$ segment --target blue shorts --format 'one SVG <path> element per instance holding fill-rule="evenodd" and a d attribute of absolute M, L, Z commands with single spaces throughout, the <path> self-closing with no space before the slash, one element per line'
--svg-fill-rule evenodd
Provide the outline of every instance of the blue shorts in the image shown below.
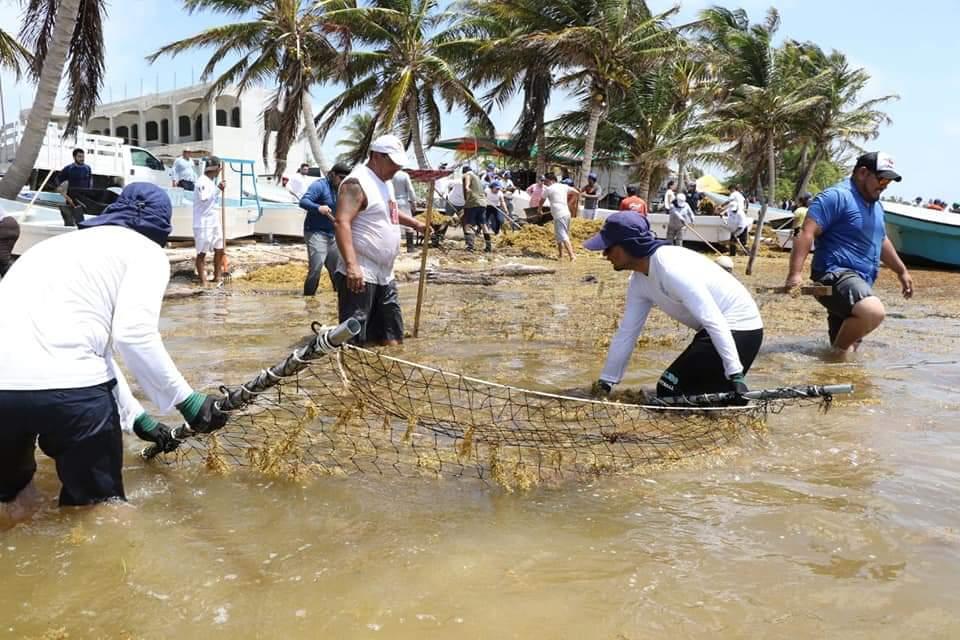
<path fill-rule="evenodd" d="M 486 214 L 487 210 L 485 206 L 483 207 L 470 207 L 464 209 L 463 224 L 469 226 L 482 226 L 486 224 Z"/>
<path fill-rule="evenodd" d="M 25 391 L 0 391 L 0 502 L 11 502 L 30 482 L 36 470 L 35 445 L 54 460 L 61 483 L 60 504 L 64 506 L 92 504 L 114 498 L 125 499 L 122 477 L 123 444 L 119 414 L 113 391 L 116 382 L 112 380 L 102 384 L 83 388 Z"/>

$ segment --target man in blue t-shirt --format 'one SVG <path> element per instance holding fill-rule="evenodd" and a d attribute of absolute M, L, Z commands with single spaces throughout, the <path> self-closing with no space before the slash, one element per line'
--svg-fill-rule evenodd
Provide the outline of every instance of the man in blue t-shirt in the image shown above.
<path fill-rule="evenodd" d="M 850 178 L 823 191 L 812 202 L 799 233 L 794 239 L 786 285 L 789 289 L 800 285 L 803 265 L 815 239 L 816 249 L 812 263 L 811 278 L 818 283 L 832 287 L 832 295 L 816 298 L 828 311 L 828 327 L 831 344 L 834 349 L 844 353 L 859 346 L 861 339 L 881 325 L 885 315 L 884 305 L 873 293 L 871 288 L 877 277 L 880 262 L 892 269 L 898 275 L 904 297 L 909 298 L 914 294 L 912 278 L 885 232 L 883 209 L 879 202 L 880 195 L 890 182 L 903 179 L 894 169 L 894 159 L 885 153 L 872 152 L 859 156 Z"/>
<path fill-rule="evenodd" d="M 84 149 L 77 148 L 72 151 L 74 162 L 63 168 L 57 176 L 58 184 L 57 191 L 64 197 L 73 220 L 69 219 L 65 216 L 65 223 L 71 225 L 83 220 L 84 207 L 74 199 L 75 189 L 89 189 L 93 187 L 92 171 L 90 166 L 84 163 L 85 156 Z"/>
<path fill-rule="evenodd" d="M 338 190 L 341 182 L 350 172 L 351 168 L 342 163 L 336 163 L 325 177 L 313 182 L 299 201 L 300 207 L 307 211 L 304 221 L 304 235 L 308 256 L 308 272 L 304 285 L 303 293 L 306 297 L 315 295 L 323 268 L 325 265 L 332 282 L 339 256 L 334 234 L 333 220 L 336 207 Z"/>

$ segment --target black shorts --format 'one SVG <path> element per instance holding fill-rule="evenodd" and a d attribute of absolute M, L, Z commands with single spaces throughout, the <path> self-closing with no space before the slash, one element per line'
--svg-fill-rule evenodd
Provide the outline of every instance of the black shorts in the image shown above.
<path fill-rule="evenodd" d="M 102 384 L 83 388 L 29 391 L 0 391 L 0 502 L 10 502 L 29 484 L 36 470 L 34 454 L 35 444 L 47 455 L 55 460 L 57 472 L 62 484 L 60 505 L 87 505 L 115 498 L 125 499 L 122 477 L 122 436 L 119 414 L 113 392 L 115 380 Z"/>
<path fill-rule="evenodd" d="M 722 359 L 707 332 L 704 328 L 696 333 L 692 342 L 688 346 L 663 373 L 657 385 L 657 397 L 664 397 L 726 392 L 732 389 L 725 373 Z M 759 351 L 763 338 L 763 328 L 746 331 L 731 331 L 745 375 L 748 372 Z"/>
<path fill-rule="evenodd" d="M 195 182 L 181 179 L 177 182 L 177 186 L 187 191 L 195 191 Z"/>
<path fill-rule="evenodd" d="M 487 210 L 485 206 L 483 207 L 470 207 L 464 209 L 463 224 L 469 226 L 481 226 L 486 224 L 486 214 Z"/>
<path fill-rule="evenodd" d="M 388 341 L 402 342 L 404 335 L 403 319 L 395 280 L 385 285 L 366 283 L 363 291 L 356 294 L 347 288 L 345 275 L 339 272 L 334 275 L 334 283 L 338 296 L 338 312 L 340 323 L 354 316 L 361 322 L 361 332 L 350 341 L 359 346 L 370 344 L 382 344 Z"/>

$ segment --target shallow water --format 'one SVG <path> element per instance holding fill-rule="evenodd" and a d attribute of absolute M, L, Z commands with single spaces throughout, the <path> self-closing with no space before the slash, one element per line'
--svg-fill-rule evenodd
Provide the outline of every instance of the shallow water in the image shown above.
<path fill-rule="evenodd" d="M 960 276 L 919 272 L 917 301 L 898 301 L 889 278 L 880 287 L 892 316 L 848 364 L 824 358 L 825 322 L 810 300 L 764 299 L 767 339 L 749 380 L 752 387 L 807 382 L 854 381 L 855 398 L 841 400 L 825 415 L 806 407 L 771 416 L 766 434 L 690 466 L 633 477 L 610 477 L 511 494 L 474 480 L 433 480 L 367 475 L 317 479 L 300 484 L 235 473 L 223 478 L 198 469 L 147 465 L 136 459 L 137 441 L 129 440 L 125 478 L 131 506 L 64 512 L 53 505 L 58 483 L 49 461 L 42 459 L 38 482 L 46 503 L 31 521 L 0 533 L 0 637 L 199 637 L 584 638 L 766 637 L 947 638 L 960 636 L 960 544 L 955 497 L 960 489 L 960 396 L 960 313 L 955 302 Z M 598 372 L 624 283 L 602 263 L 582 261 L 553 275 L 491 287 L 431 287 L 420 341 L 407 341 L 400 356 L 503 382 L 549 390 L 588 386 Z M 334 299 L 328 291 L 309 303 L 297 297 L 243 295 L 169 301 L 161 325 L 168 348 L 190 382 L 199 388 L 239 382 L 283 356 L 314 319 L 331 320 Z M 691 334 L 660 318 L 651 317 L 652 342 L 636 352 L 627 382 L 649 386 Z M 408 283 L 401 288 L 410 326 L 416 288 Z M 783 264 L 771 261 L 760 266 L 772 283 Z M 586 273 L 598 275 L 602 285 L 580 282 Z"/>

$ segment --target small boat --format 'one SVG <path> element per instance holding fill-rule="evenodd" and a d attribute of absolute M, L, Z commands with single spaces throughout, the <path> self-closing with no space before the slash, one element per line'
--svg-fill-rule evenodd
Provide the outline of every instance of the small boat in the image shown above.
<path fill-rule="evenodd" d="M 908 260 L 960 267 L 960 215 L 944 211 L 940 211 L 891 202 L 881 202 L 884 211 L 887 235 L 900 255 Z"/>

